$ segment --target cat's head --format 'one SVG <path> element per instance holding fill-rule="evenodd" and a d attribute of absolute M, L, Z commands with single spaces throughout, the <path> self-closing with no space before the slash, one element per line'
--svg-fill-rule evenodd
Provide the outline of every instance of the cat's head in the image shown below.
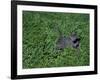
<path fill-rule="evenodd" d="M 70 36 L 70 38 L 72 45 L 73 48 L 78 48 L 80 43 L 80 39 L 76 32 L 73 32 Z"/>

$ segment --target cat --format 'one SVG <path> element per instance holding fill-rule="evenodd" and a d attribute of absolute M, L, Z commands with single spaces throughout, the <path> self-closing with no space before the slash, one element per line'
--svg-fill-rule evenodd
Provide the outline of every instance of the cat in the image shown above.
<path fill-rule="evenodd" d="M 79 48 L 80 40 L 80 38 L 78 37 L 76 32 L 72 32 L 70 36 L 68 37 L 63 35 L 59 28 L 57 29 L 59 33 L 59 35 L 58 39 L 56 43 L 56 49 L 61 50 L 63 50 L 65 48 L 70 47 L 68 46 L 78 49 Z"/>

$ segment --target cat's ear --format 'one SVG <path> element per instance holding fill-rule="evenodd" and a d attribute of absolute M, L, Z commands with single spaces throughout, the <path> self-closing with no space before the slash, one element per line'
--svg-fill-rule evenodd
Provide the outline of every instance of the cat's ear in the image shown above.
<path fill-rule="evenodd" d="M 71 34 L 72 36 L 76 36 L 77 33 L 76 32 L 72 32 Z"/>
<path fill-rule="evenodd" d="M 77 38 L 72 41 L 74 44 L 80 41 L 80 38 Z"/>

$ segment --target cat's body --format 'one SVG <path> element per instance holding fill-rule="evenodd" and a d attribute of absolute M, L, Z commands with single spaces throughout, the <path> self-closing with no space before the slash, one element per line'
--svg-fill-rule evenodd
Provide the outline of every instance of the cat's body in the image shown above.
<path fill-rule="evenodd" d="M 61 50 L 65 48 L 66 46 L 67 48 L 68 43 L 66 42 L 68 42 L 66 37 L 62 36 L 60 36 L 56 44 L 57 44 L 57 49 Z"/>

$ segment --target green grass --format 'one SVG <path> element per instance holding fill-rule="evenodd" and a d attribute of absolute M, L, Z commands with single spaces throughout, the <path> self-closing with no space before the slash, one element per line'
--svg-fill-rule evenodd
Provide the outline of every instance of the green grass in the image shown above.
<path fill-rule="evenodd" d="M 61 13 L 43 12 L 39 12 L 23 11 L 23 46 L 23 58 L 22 56 L 23 62 L 23 68 L 38 68 L 51 67 L 55 67 L 80 66 L 85 66 L 89 65 L 89 14 L 85 14 L 71 13 Z M 58 51 L 54 49 L 55 47 L 55 45 L 59 35 L 57 31 L 55 29 L 56 26 L 59 26 L 60 30 L 62 31 L 64 35 L 69 36 L 73 31 L 77 32 L 78 36 L 81 38 L 80 45 L 80 51 L 78 54 L 77 50 L 76 50 L 72 48 L 65 48 L 64 51 L 62 51 L 56 52 Z"/>

